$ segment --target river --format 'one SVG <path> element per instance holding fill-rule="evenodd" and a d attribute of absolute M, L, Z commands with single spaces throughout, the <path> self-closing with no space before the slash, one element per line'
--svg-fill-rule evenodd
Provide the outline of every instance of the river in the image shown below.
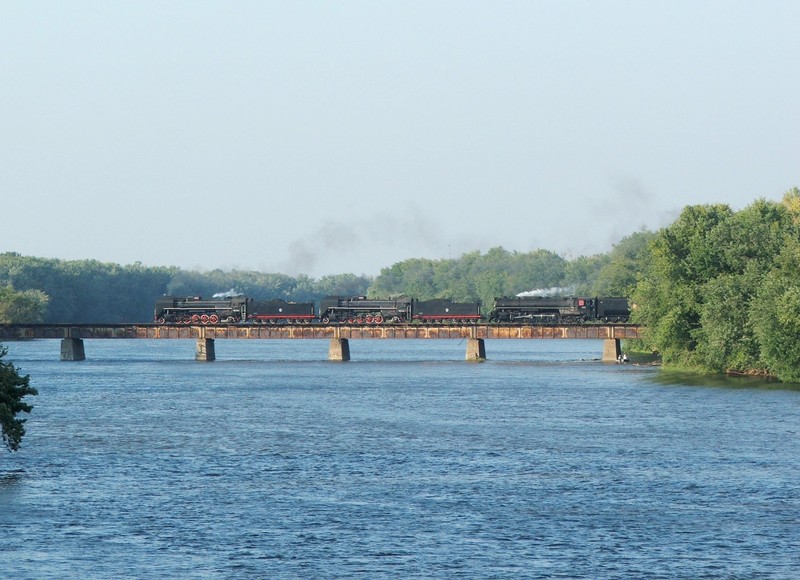
<path fill-rule="evenodd" d="M 240 578 L 796 578 L 800 576 L 800 395 L 798 387 L 745 379 L 692 379 L 651 367 L 601 363 L 602 342 L 587 340 L 486 341 L 487 362 L 467 363 L 464 342 L 447 340 L 353 340 L 350 362 L 327 362 L 327 341 L 216 341 L 216 362 L 194 362 L 194 340 L 86 340 L 86 362 L 60 362 L 58 341 L 7 342 L 8 356 L 38 390 L 20 452 L 0 454 L 0 576 L 11 578 Z"/>

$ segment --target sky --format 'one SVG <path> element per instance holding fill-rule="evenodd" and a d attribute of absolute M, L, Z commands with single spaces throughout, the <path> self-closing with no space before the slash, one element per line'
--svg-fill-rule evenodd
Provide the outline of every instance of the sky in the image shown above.
<path fill-rule="evenodd" d="M 777 200 L 800 183 L 800 2 L 794 0 L 722 1 L 335 1 L 0 1 L 0 250 L 42 257 L 198 269 L 245 269 L 316 277 L 344 273 L 378 275 L 381 269 L 410 258 L 445 259 L 500 246 L 510 251 L 550 250 L 568 258 L 609 251 L 620 239 L 644 228 L 656 230 L 671 223 L 686 204 L 724 203 L 740 210 L 759 198 Z"/>

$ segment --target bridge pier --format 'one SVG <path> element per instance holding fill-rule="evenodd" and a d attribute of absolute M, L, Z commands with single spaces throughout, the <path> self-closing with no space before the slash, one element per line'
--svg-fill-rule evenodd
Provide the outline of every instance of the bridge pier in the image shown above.
<path fill-rule="evenodd" d="M 468 361 L 481 362 L 486 360 L 486 355 L 484 339 L 480 338 L 467 338 L 466 360 Z"/>
<path fill-rule="evenodd" d="M 81 361 L 85 360 L 85 352 L 83 340 L 79 338 L 64 338 L 61 342 L 61 361 Z"/>
<path fill-rule="evenodd" d="M 329 347 L 329 352 L 328 359 L 332 361 L 350 361 L 349 339 L 334 338 L 330 340 Z"/>
<path fill-rule="evenodd" d="M 214 339 L 202 338 L 197 338 L 196 351 L 195 361 L 215 361 L 215 348 Z"/>
<path fill-rule="evenodd" d="M 602 360 L 604 362 L 617 362 L 621 354 L 620 339 L 614 338 L 610 339 L 605 339 L 604 344 Z"/>

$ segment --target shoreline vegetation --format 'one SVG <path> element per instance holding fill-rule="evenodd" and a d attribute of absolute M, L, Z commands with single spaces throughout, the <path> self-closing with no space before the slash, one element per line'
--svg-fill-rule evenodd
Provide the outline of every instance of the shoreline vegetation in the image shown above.
<path fill-rule="evenodd" d="M 738 212 L 723 204 L 686 206 L 674 223 L 656 232 L 641 230 L 622 239 L 606 253 L 569 259 L 547 250 L 517 252 L 498 247 L 446 259 L 411 258 L 382 269 L 377 276 L 342 274 L 319 278 L 237 270 L 188 271 L 174 266 L 147 267 L 139 263 L 124 266 L 91 260 L 69 261 L 22 256 L 13 252 L 0 253 L 0 322 L 65 322 L 74 323 L 151 321 L 155 298 L 164 294 L 209 296 L 230 289 L 258 299 L 281 298 L 288 301 L 317 301 L 328 295 L 365 295 L 378 298 L 405 294 L 422 300 L 446 298 L 461 302 L 480 300 L 487 313 L 496 297 L 534 291 L 565 295 L 626 296 L 633 306 L 632 321 L 645 326 L 645 335 L 628 352 L 655 353 L 664 368 L 692 369 L 699 372 L 762 377 L 800 383 L 800 192 L 796 187 L 786 191 L 780 203 L 759 199 Z"/>

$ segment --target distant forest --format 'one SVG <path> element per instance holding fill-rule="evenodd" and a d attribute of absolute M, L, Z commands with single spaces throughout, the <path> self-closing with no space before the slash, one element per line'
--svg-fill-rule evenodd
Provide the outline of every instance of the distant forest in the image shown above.
<path fill-rule="evenodd" d="M 317 302 L 326 295 L 385 297 L 404 295 L 421 299 L 448 298 L 458 301 L 480 301 L 488 312 L 495 297 L 548 289 L 554 294 L 624 296 L 632 300 L 634 320 L 646 326 L 646 335 L 638 347 L 660 354 L 665 364 L 717 372 L 758 373 L 800 383 L 800 189 L 786 191 L 781 202 L 758 200 L 739 212 L 724 204 L 687 206 L 675 222 L 657 232 L 641 231 L 624 238 L 606 253 L 569 259 L 543 249 L 523 253 L 496 247 L 484 253 L 472 252 L 453 259 L 408 259 L 382 269 L 377 277 L 340 274 L 318 278 L 249 271 L 189 271 L 174 267 L 146 267 L 138 263 L 125 266 L 91 260 L 69 261 L 22 256 L 16 253 L 0 253 L 0 322 L 151 322 L 155 299 L 164 294 L 207 297 L 231 290 L 259 299 L 281 298 L 288 301 Z"/>

